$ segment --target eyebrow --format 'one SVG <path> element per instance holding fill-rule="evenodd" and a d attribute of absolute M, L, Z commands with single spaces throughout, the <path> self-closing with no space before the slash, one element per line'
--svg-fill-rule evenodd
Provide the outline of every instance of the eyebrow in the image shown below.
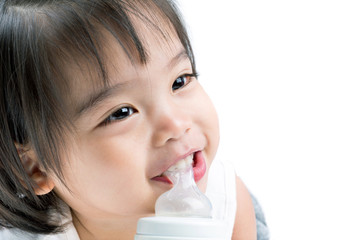
<path fill-rule="evenodd" d="M 107 99 L 109 98 L 124 87 L 124 86 L 128 84 L 130 82 L 126 82 L 124 83 L 119 83 L 115 85 L 111 86 L 107 86 L 103 87 L 100 91 L 93 93 L 88 96 L 85 101 L 83 101 L 77 109 L 76 112 L 76 117 L 80 117 L 80 116 L 85 114 L 85 113 L 89 112 L 94 109 L 103 102 Z"/>
<path fill-rule="evenodd" d="M 189 57 L 185 49 L 182 49 L 177 55 L 173 57 L 167 65 L 166 68 L 169 69 L 173 68 L 175 65 L 184 60 L 189 59 Z"/>
<path fill-rule="evenodd" d="M 123 89 L 124 86 L 129 84 L 129 82 L 125 82 L 123 83 L 119 83 L 115 85 L 111 86 L 107 86 L 103 87 L 100 91 L 93 93 L 88 96 L 85 101 L 83 101 L 77 109 L 76 112 L 75 116 L 78 117 L 85 114 L 85 113 L 89 112 L 94 109 L 103 102 L 107 99 L 111 97 L 114 93 L 119 91 L 119 90 Z M 182 49 L 177 55 L 172 58 L 166 66 L 166 69 L 170 70 L 171 69 L 180 62 L 189 59 L 188 55 L 185 49 Z"/>

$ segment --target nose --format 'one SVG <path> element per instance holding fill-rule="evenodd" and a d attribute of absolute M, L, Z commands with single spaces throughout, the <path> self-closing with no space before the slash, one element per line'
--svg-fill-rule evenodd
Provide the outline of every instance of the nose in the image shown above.
<path fill-rule="evenodd" d="M 192 124 L 190 113 L 184 106 L 177 106 L 168 104 L 167 106 L 157 110 L 153 117 L 154 121 L 154 125 L 153 140 L 155 146 L 159 147 L 165 144 L 170 141 L 174 141 L 180 139 L 190 131 L 191 127 L 191 122 Z"/>

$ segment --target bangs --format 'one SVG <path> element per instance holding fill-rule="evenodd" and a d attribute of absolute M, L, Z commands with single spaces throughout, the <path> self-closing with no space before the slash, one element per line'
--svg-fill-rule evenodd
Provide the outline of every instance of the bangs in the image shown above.
<path fill-rule="evenodd" d="M 180 41 L 190 61 L 193 72 L 196 72 L 194 56 L 186 30 L 179 12 L 176 6 L 173 2 L 161 0 L 142 0 L 127 1 L 110 0 L 106 1 L 81 1 L 71 5 L 59 8 L 56 4 L 42 12 L 44 21 L 44 42 L 52 44 L 45 44 L 46 49 L 43 51 L 50 54 L 48 60 L 54 84 L 61 92 L 59 98 L 63 103 L 67 100 L 72 102 L 72 97 L 76 96 L 74 85 L 79 86 L 86 84 L 91 85 L 94 91 L 99 88 L 109 88 L 109 81 L 105 61 L 107 57 L 105 53 L 108 44 L 109 36 L 113 37 L 131 63 L 146 65 L 148 60 L 147 48 L 152 47 L 146 45 L 142 31 L 143 27 L 151 31 L 161 44 L 171 44 L 175 39 Z M 80 81 L 74 78 L 74 74 L 65 70 L 76 68 L 85 77 Z M 65 105 L 62 109 L 67 109 Z"/>
<path fill-rule="evenodd" d="M 45 52 L 50 53 L 49 62 L 51 66 L 51 74 L 58 77 L 55 83 L 65 93 L 69 92 L 71 84 L 69 84 L 75 80 L 68 76 L 64 76 L 64 70 L 69 64 L 75 64 L 82 72 L 92 74 L 86 79 L 93 80 L 96 88 L 100 78 L 103 85 L 108 85 L 108 80 L 106 68 L 104 61 L 105 57 L 104 52 L 107 42 L 105 31 L 115 38 L 130 61 L 135 64 L 141 64 L 146 65 L 148 60 L 147 50 L 144 43 L 141 39 L 141 30 L 138 25 L 150 29 L 159 40 L 170 43 L 174 38 L 178 38 L 185 50 L 191 63 L 194 72 L 196 72 L 194 57 L 190 42 L 177 8 L 172 2 L 162 0 L 126 1 L 111 0 L 109 1 L 90 1 L 78 2 L 75 6 L 72 4 L 67 8 L 62 5 L 60 10 L 55 4 L 51 10 L 44 12 L 44 38 L 46 43 L 53 43 L 46 45 Z"/>

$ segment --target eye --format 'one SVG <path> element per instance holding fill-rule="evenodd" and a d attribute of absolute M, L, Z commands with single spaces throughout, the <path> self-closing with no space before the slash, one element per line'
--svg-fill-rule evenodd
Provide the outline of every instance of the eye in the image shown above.
<path fill-rule="evenodd" d="M 129 117 L 138 111 L 132 107 L 128 106 L 126 107 L 122 107 L 114 112 L 103 121 L 103 125 L 106 125 L 111 123 L 115 121 L 120 121 L 125 119 Z"/>
<path fill-rule="evenodd" d="M 175 91 L 182 88 L 188 84 L 195 78 L 197 77 L 197 74 L 185 74 L 177 78 L 174 82 L 172 86 L 172 90 Z"/>

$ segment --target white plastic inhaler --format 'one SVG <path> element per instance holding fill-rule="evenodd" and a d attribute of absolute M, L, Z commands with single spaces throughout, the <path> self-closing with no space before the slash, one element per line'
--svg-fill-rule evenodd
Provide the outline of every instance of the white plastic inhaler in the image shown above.
<path fill-rule="evenodd" d="M 194 180 L 193 169 L 191 163 L 181 164 L 177 164 L 168 169 L 164 174 L 172 181 L 174 187 L 160 196 L 156 201 L 155 210 L 156 216 L 152 217 L 147 217 L 139 219 L 137 226 L 137 232 L 135 236 L 135 240 L 181 240 L 226 240 L 226 223 L 212 218 L 212 206 L 209 200 L 198 188 Z"/>

